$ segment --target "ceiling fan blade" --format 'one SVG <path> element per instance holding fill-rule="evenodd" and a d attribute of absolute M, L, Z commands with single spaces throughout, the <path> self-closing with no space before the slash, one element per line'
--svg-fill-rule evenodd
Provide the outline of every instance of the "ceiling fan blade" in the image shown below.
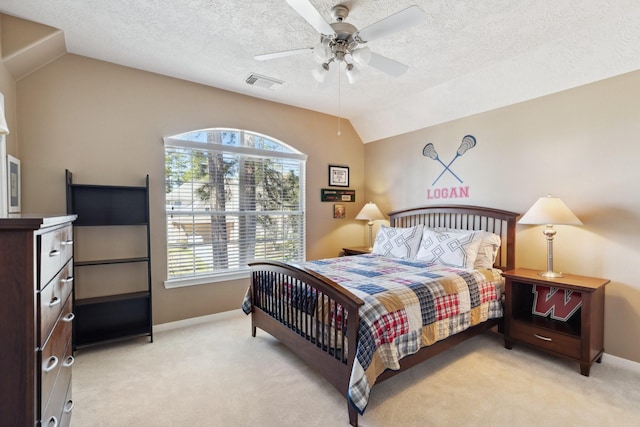
<path fill-rule="evenodd" d="M 262 61 L 263 60 L 269 60 L 284 57 L 307 53 L 309 52 L 313 52 L 313 48 L 299 48 L 301 49 L 296 49 L 276 52 L 258 55 L 255 56 L 254 59 Z"/>
<path fill-rule="evenodd" d="M 335 35 L 335 32 L 331 26 L 322 16 L 308 0 L 287 0 L 287 3 L 315 29 L 320 33 L 326 35 Z"/>
<path fill-rule="evenodd" d="M 360 30 L 356 34 L 359 39 L 363 42 L 367 42 L 379 38 L 384 37 L 388 35 L 408 28 L 415 25 L 425 22 L 426 18 L 425 14 L 419 7 L 414 5 L 387 17 Z"/>
<path fill-rule="evenodd" d="M 383 56 L 375 53 L 371 53 L 371 58 L 368 64 L 370 66 L 386 73 L 392 76 L 397 77 L 403 74 L 408 70 L 408 66 Z"/>

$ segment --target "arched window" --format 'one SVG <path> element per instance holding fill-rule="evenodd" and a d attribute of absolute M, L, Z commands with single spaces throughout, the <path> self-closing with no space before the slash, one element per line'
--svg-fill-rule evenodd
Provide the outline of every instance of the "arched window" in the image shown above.
<path fill-rule="evenodd" d="M 173 287 L 246 277 L 248 272 L 247 260 L 264 259 L 288 261 L 302 261 L 305 257 L 304 189 L 306 156 L 282 142 L 266 136 L 244 130 L 216 128 L 194 131 L 165 138 L 166 200 L 168 280 L 164 286 Z"/>

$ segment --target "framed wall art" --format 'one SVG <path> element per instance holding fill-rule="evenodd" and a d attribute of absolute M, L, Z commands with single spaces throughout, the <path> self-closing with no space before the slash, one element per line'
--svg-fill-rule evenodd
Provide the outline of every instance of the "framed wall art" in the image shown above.
<path fill-rule="evenodd" d="M 7 167 L 8 209 L 9 213 L 16 213 L 21 211 L 21 190 L 20 167 L 20 160 L 10 155 L 7 155 Z"/>
<path fill-rule="evenodd" d="M 321 202 L 355 202 L 355 190 L 343 189 L 321 189 Z"/>
<path fill-rule="evenodd" d="M 333 218 L 338 219 L 344 219 L 345 217 L 346 212 L 346 208 L 344 204 L 334 204 L 333 207 Z"/>
<path fill-rule="evenodd" d="M 341 166 L 329 165 L 329 186 L 348 187 L 349 185 L 349 167 Z"/>

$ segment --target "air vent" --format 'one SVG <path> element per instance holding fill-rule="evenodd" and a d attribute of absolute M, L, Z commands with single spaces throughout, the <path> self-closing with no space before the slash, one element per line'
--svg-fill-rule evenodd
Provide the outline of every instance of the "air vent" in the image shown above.
<path fill-rule="evenodd" d="M 247 84 L 268 89 L 275 89 L 284 83 L 283 81 L 274 78 L 268 77 L 254 73 L 252 73 L 247 77 L 245 81 Z"/>

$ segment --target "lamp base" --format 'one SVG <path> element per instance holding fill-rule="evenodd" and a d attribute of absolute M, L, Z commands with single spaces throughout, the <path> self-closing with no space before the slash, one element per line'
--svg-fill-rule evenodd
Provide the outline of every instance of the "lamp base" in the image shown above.
<path fill-rule="evenodd" d="M 552 279 L 555 278 L 560 278 L 565 276 L 561 273 L 552 271 L 543 271 L 545 272 L 540 272 L 537 274 L 543 277 Z"/>

